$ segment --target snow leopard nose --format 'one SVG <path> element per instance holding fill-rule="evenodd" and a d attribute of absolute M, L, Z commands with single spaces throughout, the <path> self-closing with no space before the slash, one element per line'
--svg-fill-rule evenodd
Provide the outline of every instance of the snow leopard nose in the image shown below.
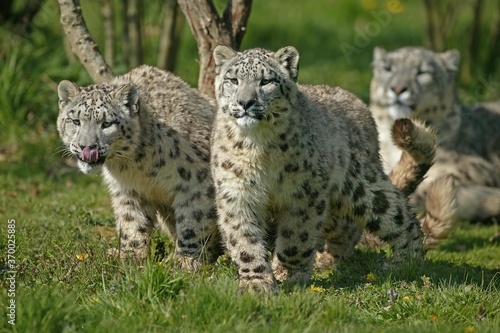
<path fill-rule="evenodd" d="M 403 86 L 392 86 L 391 89 L 396 95 L 399 95 L 408 90 L 407 87 Z"/>
<path fill-rule="evenodd" d="M 80 147 L 82 150 L 87 147 L 91 148 L 92 149 L 96 148 L 98 147 L 97 143 L 93 143 L 95 144 L 85 145 L 80 145 Z"/>
<path fill-rule="evenodd" d="M 247 110 L 255 104 L 255 99 L 240 99 L 238 102 L 239 105 L 245 110 Z"/>

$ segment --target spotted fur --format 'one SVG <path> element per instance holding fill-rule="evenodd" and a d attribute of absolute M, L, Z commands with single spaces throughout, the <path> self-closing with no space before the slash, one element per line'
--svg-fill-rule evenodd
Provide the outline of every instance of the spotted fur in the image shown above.
<path fill-rule="evenodd" d="M 174 75 L 151 66 L 141 66 L 106 83 L 82 87 L 68 81 L 62 81 L 58 88 L 60 109 L 57 125 L 60 136 L 70 154 L 78 158 L 78 166 L 82 172 L 89 173 L 102 167 L 102 174 L 111 196 L 120 243 L 120 257 L 132 257 L 141 260 L 146 257 L 154 224 L 158 214 L 159 218 L 174 239 L 176 246 L 175 257 L 180 266 L 195 271 L 204 260 L 209 260 L 217 250 L 216 222 L 216 209 L 214 199 L 214 188 L 209 168 L 209 137 L 214 114 L 214 108 L 193 89 Z"/>
<path fill-rule="evenodd" d="M 376 126 L 368 109 L 358 98 L 343 89 L 324 86 L 297 85 L 299 52 L 293 47 L 285 47 L 274 53 L 260 49 L 253 49 L 240 53 L 224 46 L 217 46 L 214 52 L 217 73 L 215 85 L 218 108 L 213 130 L 211 160 L 219 217 L 218 224 L 231 257 L 239 269 L 240 288 L 244 290 L 275 290 L 276 280 L 296 282 L 307 281 L 311 275 L 316 250 L 321 242 L 327 242 L 329 251 L 339 255 L 349 251 L 355 237 L 359 239 L 360 231 L 365 228 L 391 244 L 395 261 L 422 256 L 422 236 L 417 219 L 409 209 L 406 198 L 390 181 L 383 171 L 380 160 Z M 268 248 L 272 249 L 272 259 L 268 257 Z"/>
<path fill-rule="evenodd" d="M 386 171 L 391 171 L 401 152 L 389 139 L 389 129 L 396 118 L 411 117 L 425 122 L 436 130 L 438 139 L 438 147 L 434 164 L 427 174 L 423 183 L 419 186 L 413 199 L 413 203 L 418 210 L 434 210 L 431 215 L 443 217 L 437 220 L 435 225 L 442 228 L 447 215 L 466 220 L 482 220 L 500 217 L 500 138 L 500 102 L 483 103 L 472 107 L 463 106 L 459 101 L 456 91 L 456 78 L 459 66 L 460 54 L 454 50 L 438 53 L 422 48 L 406 47 L 389 52 L 377 47 L 374 52 L 370 107 L 380 131 L 381 150 L 385 163 Z M 445 190 L 434 182 L 447 185 L 450 190 Z M 455 215 L 451 213 L 453 203 L 456 207 Z M 432 230 L 432 224 L 428 224 L 425 228 Z M 450 222 L 446 228 L 450 228 L 454 222 Z"/>

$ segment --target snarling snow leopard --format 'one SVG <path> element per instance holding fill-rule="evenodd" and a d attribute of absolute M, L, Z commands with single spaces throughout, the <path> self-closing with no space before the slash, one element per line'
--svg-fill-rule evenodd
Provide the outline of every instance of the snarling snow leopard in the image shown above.
<path fill-rule="evenodd" d="M 299 54 L 294 47 L 284 47 L 275 52 L 259 49 L 237 52 L 228 47 L 219 45 L 214 50 L 216 69 L 215 89 L 218 106 L 212 137 L 211 163 L 215 186 L 219 229 L 232 259 L 238 268 L 240 290 L 275 291 L 277 281 L 301 282 L 310 279 L 318 243 L 326 241 L 332 253 L 340 253 L 352 245 L 352 240 L 342 233 L 358 233 L 365 228 L 390 244 L 395 261 L 423 257 L 422 235 L 418 220 L 409 208 L 406 196 L 393 185 L 383 170 L 379 155 L 378 135 L 374 121 L 367 107 L 354 95 L 340 88 L 297 84 Z M 272 251 L 272 260 L 268 256 L 268 243 Z"/>
<path fill-rule="evenodd" d="M 380 131 L 381 151 L 385 164 L 386 171 L 390 171 L 399 157 L 400 151 L 392 143 L 388 134 L 394 120 L 403 117 L 411 117 L 425 122 L 437 131 L 438 142 L 435 163 L 418 189 L 413 201 L 418 209 L 429 209 L 428 205 L 433 205 L 437 216 L 449 208 L 445 205 L 435 205 L 435 201 L 446 201 L 450 197 L 456 197 L 456 217 L 465 220 L 482 220 L 500 217 L 500 102 L 483 103 L 470 107 L 462 105 L 457 97 L 456 86 L 456 78 L 459 67 L 460 55 L 458 51 L 452 50 L 440 53 L 417 47 L 404 47 L 391 52 L 378 48 L 374 49 L 373 70 L 373 77 L 370 90 L 370 107 Z M 447 191 L 435 184 L 443 182 L 443 177 L 453 177 L 453 190 Z"/>
<path fill-rule="evenodd" d="M 58 85 L 59 103 L 59 113 L 57 127 L 68 154 L 76 157 L 80 170 L 86 174 L 102 167 L 102 174 L 111 196 L 120 243 L 119 251 L 121 257 L 131 257 L 141 260 L 147 256 L 151 233 L 157 218 L 162 222 L 175 242 L 175 260 L 182 267 L 189 270 L 197 270 L 203 261 L 210 261 L 218 252 L 214 190 L 210 172 L 209 138 L 215 111 L 213 106 L 196 91 L 172 74 L 150 66 L 141 66 L 108 82 L 82 87 L 68 81 L 63 81 Z"/>

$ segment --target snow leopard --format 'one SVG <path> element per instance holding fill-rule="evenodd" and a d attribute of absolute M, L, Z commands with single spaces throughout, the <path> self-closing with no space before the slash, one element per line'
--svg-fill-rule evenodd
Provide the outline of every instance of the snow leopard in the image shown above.
<path fill-rule="evenodd" d="M 103 178 L 111 197 L 120 245 L 118 250 L 121 258 L 133 258 L 142 262 L 147 256 L 154 226 L 158 218 L 175 243 L 175 262 L 181 267 L 191 271 L 199 270 L 201 264 L 212 260 L 221 252 L 216 223 L 215 191 L 210 171 L 210 133 L 215 111 L 212 104 L 177 76 L 154 67 L 143 65 L 107 82 L 83 87 L 64 79 L 58 86 L 59 106 L 57 128 L 68 155 L 76 157 L 79 169 L 85 174 L 101 169 Z"/>
<path fill-rule="evenodd" d="M 456 209 L 454 219 L 477 221 L 490 220 L 500 217 L 500 137 L 500 101 L 483 103 L 472 106 L 466 106 L 461 103 L 457 93 L 456 80 L 460 63 L 460 53 L 456 50 L 436 52 L 420 47 L 405 47 L 389 52 L 377 46 L 374 50 L 373 63 L 373 76 L 370 88 L 370 107 L 380 132 L 381 151 L 385 164 L 385 170 L 390 171 L 399 158 L 400 150 L 394 146 L 389 137 L 390 129 L 395 120 L 404 117 L 410 117 L 425 122 L 437 132 L 438 144 L 434 165 L 429 170 L 423 183 L 418 187 L 412 202 L 419 211 L 428 210 L 433 201 L 455 201 Z M 442 191 L 442 187 L 435 184 L 452 177 L 454 191 Z M 436 212 L 432 215 L 439 215 L 442 209 L 449 210 L 447 206 L 433 205 Z M 453 226 L 454 220 L 448 226 Z"/>
<path fill-rule="evenodd" d="M 320 242 L 326 242 L 330 251 L 339 254 L 351 247 L 354 239 L 365 229 L 391 245 L 394 262 L 423 258 L 422 233 L 419 222 L 409 206 L 407 196 L 395 187 L 383 170 L 379 153 L 378 135 L 375 123 L 366 105 L 352 93 L 340 88 L 321 85 L 302 85 L 297 83 L 299 59 L 299 52 L 292 46 L 284 47 L 275 52 L 257 48 L 239 52 L 220 44 L 214 51 L 216 69 L 215 90 L 218 108 L 214 122 L 211 143 L 211 162 L 218 216 L 218 226 L 229 254 L 238 268 L 240 290 L 254 290 L 267 292 L 276 290 L 278 280 L 293 283 L 306 281 L 311 277 L 316 251 Z M 268 249 L 273 252 L 268 257 Z"/>

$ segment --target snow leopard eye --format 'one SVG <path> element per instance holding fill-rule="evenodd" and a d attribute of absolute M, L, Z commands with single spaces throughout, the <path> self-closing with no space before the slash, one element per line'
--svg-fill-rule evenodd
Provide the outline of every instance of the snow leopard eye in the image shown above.
<path fill-rule="evenodd" d="M 391 72 L 392 70 L 392 66 L 389 64 L 385 63 L 383 66 L 383 69 L 387 72 Z"/>
<path fill-rule="evenodd" d="M 430 69 L 423 68 L 419 68 L 417 72 L 417 76 L 423 75 L 426 74 L 432 74 L 432 70 Z"/>
<path fill-rule="evenodd" d="M 102 128 L 104 129 L 109 127 L 114 123 L 110 122 L 103 122 L 101 125 Z"/>
<path fill-rule="evenodd" d="M 227 77 L 224 79 L 234 85 L 238 85 L 238 79 L 236 78 Z"/>
<path fill-rule="evenodd" d="M 79 126 L 80 126 L 80 120 L 78 119 L 73 119 L 72 121 L 74 125 Z"/>
<path fill-rule="evenodd" d="M 260 82 L 260 86 L 263 87 L 261 86 L 265 86 L 275 81 L 271 79 L 262 79 Z"/>

